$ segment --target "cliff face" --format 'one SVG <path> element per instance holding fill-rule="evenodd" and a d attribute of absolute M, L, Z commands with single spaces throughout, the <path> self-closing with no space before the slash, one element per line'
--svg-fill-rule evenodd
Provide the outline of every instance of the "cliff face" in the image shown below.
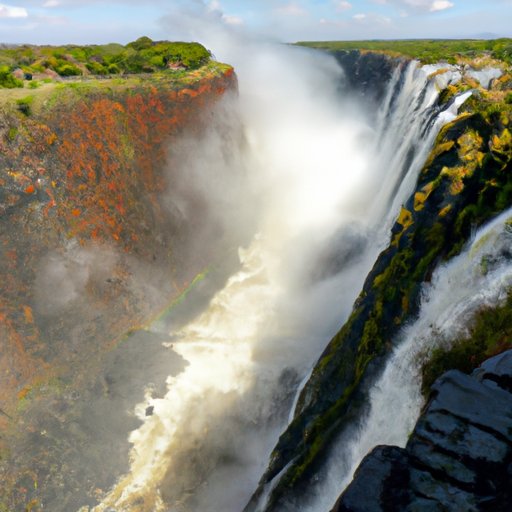
<path fill-rule="evenodd" d="M 470 376 L 454 370 L 441 376 L 432 387 L 432 398 L 418 422 L 405 448 L 379 446 L 365 457 L 355 475 L 354 480 L 339 499 L 332 512 L 374 512 L 416 510 L 452 510 L 504 512 L 510 510 L 512 483 L 510 468 L 512 461 L 512 351 L 508 351 L 487 361 Z"/>
<path fill-rule="evenodd" d="M 266 510 L 278 511 L 299 506 L 304 487 L 314 484 L 316 472 L 320 468 L 332 440 L 357 417 L 367 400 L 367 391 L 392 348 L 394 336 L 405 322 L 417 314 L 421 284 L 427 280 L 438 263 L 458 253 L 473 229 L 512 203 L 510 174 L 512 151 L 509 128 L 512 117 L 511 107 L 503 101 L 508 82 L 505 76 L 492 91 L 486 92 L 475 82 L 464 78 L 459 87 L 449 86 L 440 96 L 440 103 L 450 100 L 455 92 L 473 87 L 473 96 L 458 117 L 442 129 L 420 175 L 414 192 L 402 209 L 392 231 L 390 244 L 379 256 L 363 287 L 362 291 L 347 322 L 331 341 L 316 365 L 300 396 L 294 419 L 282 436 L 272 454 L 268 470 L 262 478 L 259 490 L 246 510 L 253 510 L 259 493 L 277 475 L 282 472 L 277 484 L 273 488 Z M 388 63 L 389 57 L 381 57 Z"/>
<path fill-rule="evenodd" d="M 183 173 L 182 153 L 173 151 L 173 142 L 188 136 L 198 137 L 215 115 L 216 104 L 227 92 L 236 92 L 236 80 L 232 68 L 214 63 L 174 80 L 170 75 L 58 85 L 34 91 L 33 98 L 3 103 L 0 121 L 0 283 L 0 444 L 2 493 L 7 509 L 17 510 L 33 500 L 32 510 L 36 510 L 38 488 L 51 481 L 57 457 L 49 452 L 63 449 L 36 439 L 47 432 L 41 413 L 42 409 L 58 426 L 81 391 L 91 385 L 112 387 L 112 382 L 93 384 L 105 361 L 105 354 L 114 348 L 122 335 L 161 311 L 210 261 L 215 249 L 194 250 L 191 240 L 207 223 L 209 208 L 201 196 L 190 190 L 179 208 L 171 193 L 180 186 L 179 168 Z M 210 224 L 212 241 L 221 237 Z M 60 505 L 66 507 L 63 496 Z"/>

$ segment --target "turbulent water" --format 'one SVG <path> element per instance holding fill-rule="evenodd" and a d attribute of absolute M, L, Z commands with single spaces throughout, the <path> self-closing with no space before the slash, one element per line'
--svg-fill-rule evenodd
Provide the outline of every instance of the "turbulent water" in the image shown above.
<path fill-rule="evenodd" d="M 357 104 L 348 91 L 338 92 L 343 76 L 334 59 L 307 51 L 269 45 L 253 51 L 250 64 L 230 56 L 239 76 L 240 96 L 226 107 L 242 119 L 246 143 L 231 150 L 242 152 L 235 160 L 253 193 L 248 204 L 235 203 L 234 211 L 225 212 L 226 228 L 246 217 L 256 218 L 254 237 L 247 247 L 239 248 L 240 266 L 201 314 L 177 332 L 170 325 L 168 348 L 182 356 L 188 365 L 181 373 L 169 379 L 166 397 L 156 398 L 149 390 L 136 412 L 144 424 L 131 434 L 131 468 L 94 511 L 186 511 L 239 512 L 244 507 L 265 468 L 271 450 L 286 424 L 301 382 L 333 334 L 341 327 L 378 253 L 387 243 L 390 227 L 412 189 L 435 136 L 442 124 L 452 118 L 464 97 L 442 114 L 435 109 L 437 94 L 436 80 L 451 80 L 452 76 L 431 77 L 415 63 L 396 69 L 381 107 L 374 117 Z M 373 426 L 363 430 L 359 441 L 350 443 L 351 465 L 345 468 L 332 467 L 328 472 L 333 481 L 349 478 L 354 465 L 377 438 Z M 209 150 L 223 133 L 212 133 L 194 145 L 200 167 L 195 171 L 207 181 L 217 154 Z M 371 424 L 382 421 L 379 393 L 390 379 L 391 365 L 372 394 Z M 341 486 L 331 486 L 328 479 L 327 499 L 306 510 L 327 511 Z M 408 430 L 420 404 L 416 388 L 412 386 L 410 421 L 402 420 Z M 415 326 L 400 347 L 410 346 Z M 434 296 L 437 283 L 428 296 Z M 434 297 L 423 308 L 435 303 Z M 151 406 L 152 416 L 144 413 Z"/>
<path fill-rule="evenodd" d="M 438 269 L 434 274 L 431 283 L 423 287 L 419 318 L 402 330 L 396 341 L 397 346 L 382 374 L 371 390 L 369 396 L 370 408 L 369 413 L 358 427 L 340 438 L 333 449 L 322 479 L 323 485 L 318 489 L 316 498 L 303 510 L 312 512 L 329 511 L 343 490 L 349 483 L 362 458 L 375 446 L 382 444 L 404 447 L 413 429 L 423 405 L 423 397 L 420 390 L 421 384 L 420 368 L 430 352 L 439 346 L 449 346 L 451 340 L 466 334 L 472 318 L 476 311 L 485 306 L 496 306 L 505 298 L 512 283 L 512 255 L 509 250 L 512 244 L 511 209 L 478 231 L 470 244 L 460 255 Z"/>

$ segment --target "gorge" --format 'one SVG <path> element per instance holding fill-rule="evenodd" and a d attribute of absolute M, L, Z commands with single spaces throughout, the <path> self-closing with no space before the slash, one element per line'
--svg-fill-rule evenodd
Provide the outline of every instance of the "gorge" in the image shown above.
<path fill-rule="evenodd" d="M 438 346 L 446 350 L 463 335 L 484 306 L 497 309 L 506 298 L 512 276 L 510 245 L 511 194 L 510 65 L 488 54 L 460 58 L 460 62 L 423 65 L 407 57 L 367 50 L 320 50 L 232 41 L 216 51 L 235 68 L 212 62 L 180 77 L 151 77 L 64 85 L 50 97 L 37 93 L 29 115 L 7 103 L 2 119 L 2 212 L 1 245 L 3 261 L 2 330 L 1 475 L 5 483 L 0 496 L 0 510 L 105 511 L 330 511 L 366 453 L 381 443 L 404 446 L 426 400 L 420 391 L 422 367 Z M 497 339 L 471 356 L 472 367 L 510 347 L 506 324 L 496 331 Z"/>

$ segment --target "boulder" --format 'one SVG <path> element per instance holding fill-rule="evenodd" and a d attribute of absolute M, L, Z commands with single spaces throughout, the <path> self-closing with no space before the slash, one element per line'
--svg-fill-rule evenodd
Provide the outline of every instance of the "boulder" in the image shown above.
<path fill-rule="evenodd" d="M 475 511 L 503 512 L 512 510 L 512 393 L 509 386 L 512 375 L 512 350 L 484 362 L 470 377 L 458 371 L 449 371 L 439 378 L 432 387 L 434 397 L 418 421 L 405 449 L 381 445 L 367 455 L 356 472 L 353 481 L 340 497 L 332 512 L 366 512 Z"/>

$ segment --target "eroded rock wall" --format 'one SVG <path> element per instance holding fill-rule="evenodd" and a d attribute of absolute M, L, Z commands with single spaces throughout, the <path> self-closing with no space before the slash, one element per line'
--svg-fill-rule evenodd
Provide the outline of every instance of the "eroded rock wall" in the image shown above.
<path fill-rule="evenodd" d="M 30 505 L 36 511 L 45 485 L 53 486 L 45 499 L 68 511 L 64 494 L 59 496 L 59 481 L 67 471 L 69 484 L 75 477 L 77 488 L 69 487 L 67 493 L 89 492 L 87 481 L 101 456 L 86 448 L 91 439 L 104 437 L 103 449 L 119 437 L 126 444 L 126 430 L 134 425 L 124 417 L 124 408 L 112 414 L 119 417 L 118 425 L 106 421 L 105 413 L 113 407 L 133 407 L 132 397 L 116 396 L 117 381 L 123 378 L 116 355 L 106 357 L 127 331 L 136 329 L 167 306 L 214 257 L 218 232 L 199 252 L 191 242 L 200 228 L 207 225 L 211 206 L 193 191 L 181 200 L 187 208 L 178 208 L 172 194 L 186 169 L 183 160 L 184 150 L 173 151 L 176 141 L 197 140 L 211 124 L 220 100 L 236 90 L 236 76 L 228 65 L 189 73 L 185 81 L 169 77 L 104 81 L 53 87 L 51 91 L 35 91 L 33 105 L 25 112 L 5 101 L 0 119 L 0 383 L 0 473 L 2 480 L 0 504 L 18 510 Z M 64 464 L 72 459 L 75 468 L 83 457 L 84 472 L 72 476 Z M 116 469 L 109 462 L 118 456 L 114 452 L 104 466 L 105 477 L 114 478 Z M 139 343 L 153 359 L 163 358 L 153 344 Z M 96 396 L 105 403 L 95 409 L 87 403 Z M 127 349 L 134 358 L 141 351 L 131 341 Z M 182 364 L 170 355 L 171 367 Z M 142 393 L 147 381 L 136 383 Z M 85 469 L 89 452 L 92 466 Z"/>

